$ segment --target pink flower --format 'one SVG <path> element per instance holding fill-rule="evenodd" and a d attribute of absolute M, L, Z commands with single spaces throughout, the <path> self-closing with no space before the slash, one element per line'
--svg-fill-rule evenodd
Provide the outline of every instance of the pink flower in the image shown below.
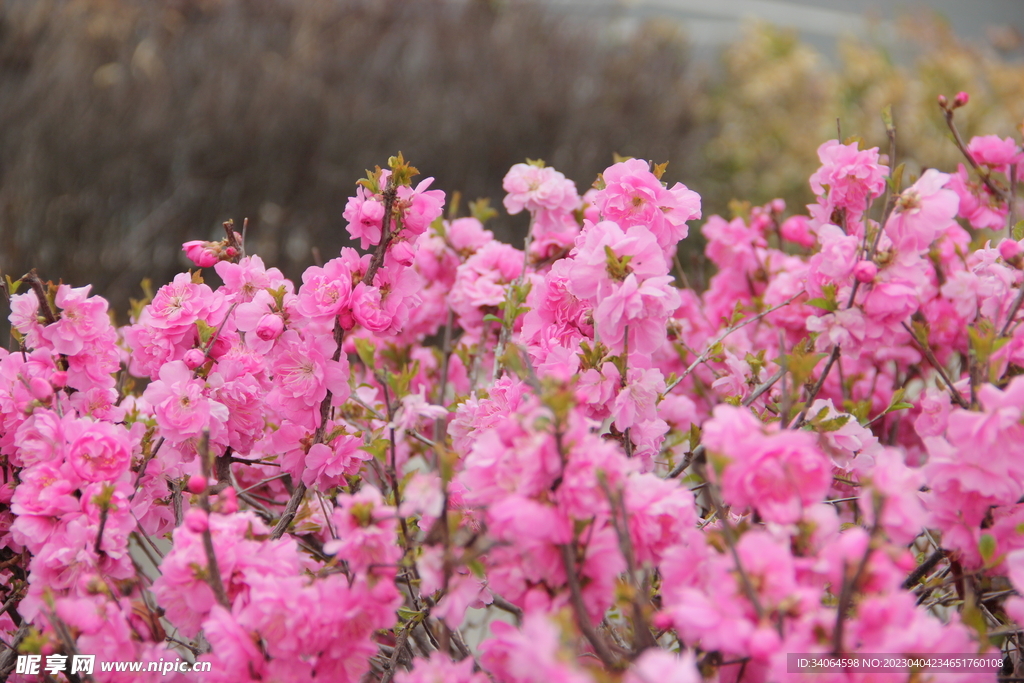
<path fill-rule="evenodd" d="M 544 681 L 563 683 L 592 683 L 590 677 L 572 667 L 569 663 L 572 659 L 559 656 L 559 631 L 544 615 L 537 613 L 527 613 L 523 620 L 522 631 L 507 623 L 495 621 L 491 623 L 492 636 L 480 645 L 480 661 L 482 666 L 499 680 L 508 683 L 537 683 Z"/>
<path fill-rule="evenodd" d="M 594 204 L 604 218 L 628 227 L 643 226 L 649 229 L 656 237 L 658 243 L 668 255 L 678 242 L 686 237 L 689 232 L 685 222 L 701 217 L 700 196 L 678 183 L 669 191 L 651 171 L 647 162 L 639 159 L 630 159 L 607 168 L 602 175 L 606 187 L 593 195 Z"/>
<path fill-rule="evenodd" d="M 273 373 L 273 388 L 267 398 L 268 402 L 280 407 L 290 419 L 306 424 L 317 424 L 320 418 L 319 406 L 330 389 L 339 404 L 349 396 L 347 357 L 343 353 L 337 362 L 332 359 L 336 346 L 332 336 L 311 334 L 304 337 L 294 330 L 288 330 L 278 338 L 270 365 Z"/>
<path fill-rule="evenodd" d="M 474 673 L 474 662 L 472 658 L 468 658 L 458 663 L 452 662 L 448 655 L 435 651 L 426 659 L 416 658 L 412 671 L 400 670 L 394 677 L 395 683 L 488 683 L 489 678 L 482 672 Z"/>
<path fill-rule="evenodd" d="M 1024 159 L 1024 155 L 1011 137 L 1002 139 L 995 135 L 973 137 L 967 146 L 967 151 L 978 164 L 985 165 L 997 172 L 1007 173 L 1009 165 L 1021 163 Z"/>
<path fill-rule="evenodd" d="M 610 221 L 603 221 L 596 224 L 585 224 L 583 231 L 577 241 L 577 248 L 573 254 L 567 275 L 569 289 L 577 297 L 590 300 L 601 299 L 607 296 L 617 284 L 631 274 L 641 281 L 668 274 L 668 266 L 653 234 L 643 227 L 636 227 L 626 232 L 617 224 Z"/>
<path fill-rule="evenodd" d="M 459 316 L 461 325 L 466 329 L 483 329 L 484 308 L 496 307 L 504 301 L 506 296 L 505 286 L 514 281 L 522 274 L 524 266 L 523 252 L 501 242 L 489 241 L 458 268 L 456 280 L 449 296 L 449 301 L 452 308 Z"/>
<path fill-rule="evenodd" d="M 204 284 L 194 284 L 189 273 L 181 273 L 175 276 L 173 282 L 160 288 L 148 308 L 149 316 L 145 321 L 152 327 L 163 329 L 191 325 L 197 320 L 204 319 L 213 311 L 219 302 L 209 287 Z"/>
<path fill-rule="evenodd" d="M 860 151 L 856 143 L 845 145 L 836 140 L 829 140 L 818 147 L 818 155 L 823 165 L 810 177 L 810 185 L 816 196 L 827 196 L 828 207 L 844 209 L 854 216 L 859 216 L 866 210 L 868 199 L 878 197 L 885 191 L 885 179 L 888 175 L 888 169 L 880 165 L 878 148 Z"/>
<path fill-rule="evenodd" d="M 841 283 L 845 281 L 852 272 L 857 262 L 857 254 L 859 246 L 859 239 L 853 235 L 846 235 L 840 227 L 833 225 L 823 225 L 818 228 L 818 239 L 821 245 L 821 251 L 810 259 L 810 269 L 812 274 L 824 276 L 827 280 Z"/>
<path fill-rule="evenodd" d="M 43 328 L 40 335 L 52 343 L 55 352 L 74 356 L 82 352 L 86 343 L 103 335 L 112 327 L 107 313 L 108 307 L 107 301 L 99 297 L 88 297 L 91 285 L 74 289 L 67 285 L 60 285 L 55 298 L 56 305 L 61 308 L 60 318 L 54 323 Z"/>
<path fill-rule="evenodd" d="M 806 432 L 788 430 L 765 434 L 762 425 L 748 410 L 725 405 L 715 407 L 713 418 L 704 425 L 704 442 L 714 458 L 721 457 L 713 471 L 720 467 L 723 497 L 727 503 L 755 508 L 766 520 L 785 524 L 798 522 L 804 508 L 823 500 L 831 482 L 831 468 L 828 459 L 818 448 L 812 435 Z"/>
<path fill-rule="evenodd" d="M 893 212 L 886 223 L 885 231 L 900 252 L 922 252 L 954 221 L 959 205 L 959 198 L 953 190 L 944 189 L 949 180 L 950 176 L 929 168 L 916 183 L 902 193 Z"/>
<path fill-rule="evenodd" d="M 311 447 L 306 457 L 302 480 L 308 487 L 319 486 L 320 491 L 325 491 L 335 486 L 346 484 L 345 475 L 354 475 L 358 473 L 363 463 L 373 457 L 367 452 L 360 449 L 362 442 L 359 437 L 350 435 L 341 435 L 329 444 L 316 444 Z"/>
<path fill-rule="evenodd" d="M 386 505 L 379 491 L 371 486 L 365 485 L 355 494 L 343 494 L 339 496 L 332 517 L 338 539 L 330 541 L 324 545 L 324 552 L 337 555 L 347 561 L 353 572 L 361 574 L 372 572 L 393 575 L 398 561 L 404 552 L 398 545 L 396 530 L 396 512 L 394 508 Z"/>
<path fill-rule="evenodd" d="M 568 212 L 574 210 L 579 205 L 579 198 L 574 183 L 553 168 L 520 163 L 513 165 L 503 180 L 503 188 L 508 193 L 503 201 L 507 211 L 512 215 L 517 214 L 526 209 L 532 213 L 544 209 Z"/>
<path fill-rule="evenodd" d="M 369 264 L 369 257 L 357 259 L 350 256 L 330 260 L 321 267 L 311 266 L 304 271 L 302 277 L 303 284 L 298 293 L 297 308 L 303 316 L 320 320 L 330 320 L 339 314 L 344 307 L 348 306 L 354 284 L 362 278 L 356 276 L 355 268 L 364 271 Z"/>
<path fill-rule="evenodd" d="M 415 187 L 401 186 L 397 188 L 397 197 L 399 204 L 403 209 L 402 222 L 403 233 L 407 231 L 413 235 L 419 235 L 425 233 L 430 224 L 442 215 L 445 198 L 444 192 L 440 190 L 428 190 L 435 178 L 425 178 Z"/>
<path fill-rule="evenodd" d="M 613 350 L 621 351 L 626 341 L 628 328 L 629 352 L 649 353 L 654 352 L 666 342 L 665 321 L 680 304 L 679 292 L 671 284 L 672 276 L 652 277 L 639 284 L 635 275 L 630 273 L 625 280 L 600 302 L 595 310 L 596 331 L 603 343 Z"/>
<path fill-rule="evenodd" d="M 227 408 L 223 404 L 209 399 L 204 393 L 204 383 L 194 377 L 183 361 L 171 361 L 161 367 L 158 381 L 150 382 L 144 393 L 145 400 L 154 407 L 157 422 L 164 436 L 172 442 L 182 442 L 200 435 L 204 429 L 211 429 L 211 438 L 215 437 L 215 430 L 226 422 L 229 416 Z"/>
<path fill-rule="evenodd" d="M 342 215 L 348 223 L 347 230 L 353 239 L 360 238 L 360 248 L 365 250 L 371 245 L 379 244 L 382 234 L 384 214 L 384 206 L 382 201 L 376 197 L 365 188 L 361 186 L 357 188 L 356 197 L 350 198 Z"/>
<path fill-rule="evenodd" d="M 70 445 L 66 456 L 77 474 L 87 481 L 114 481 L 127 471 L 131 462 L 131 446 L 127 431 L 123 428 L 107 422 L 95 422 L 84 420 L 75 420 L 67 423 L 65 433 Z"/>
<path fill-rule="evenodd" d="M 661 649 L 649 649 L 643 653 L 623 679 L 623 683 L 701 683 L 703 679 L 699 672 L 693 652 L 685 651 L 681 657 Z"/>
<path fill-rule="evenodd" d="M 284 328 L 284 322 L 280 315 L 274 314 L 265 314 L 259 321 L 255 329 L 256 336 L 265 341 L 272 341 L 281 335 Z"/>
<path fill-rule="evenodd" d="M 981 181 L 972 181 L 969 173 L 964 164 L 959 164 L 957 173 L 951 175 L 946 187 L 956 193 L 959 199 L 958 216 L 967 219 L 971 226 L 977 229 L 998 229 L 1003 228 L 1010 208 Z"/>

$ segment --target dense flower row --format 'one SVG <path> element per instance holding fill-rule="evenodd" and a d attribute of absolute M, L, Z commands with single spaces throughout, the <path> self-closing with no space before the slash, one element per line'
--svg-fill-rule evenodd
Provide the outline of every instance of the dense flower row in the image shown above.
<path fill-rule="evenodd" d="M 137 306 L 130 326 L 114 328 L 104 299 L 30 275 L 8 283 L 16 350 L 0 352 L 0 450 L 5 484 L 0 489 L 0 565 L 3 639 L 26 653 L 94 654 L 110 660 L 196 659 L 213 663 L 204 681 L 463 683 L 694 683 L 698 681 L 908 681 L 908 674 L 833 672 L 789 674 L 786 653 L 1007 653 L 1012 671 L 1024 604 L 1024 357 L 1024 236 L 1010 226 L 1024 155 L 1016 141 L 987 135 L 963 145 L 967 165 L 951 175 L 930 168 L 908 187 L 879 150 L 833 140 L 822 145 L 808 213 L 786 216 L 782 201 L 707 219 L 702 229 L 716 273 L 703 293 L 684 286 L 674 253 L 702 211 L 696 192 L 660 181 L 664 169 L 633 158 L 614 164 L 580 197 L 574 183 L 538 161 L 514 166 L 505 178 L 507 212 L 530 214 L 530 235 L 523 250 L 498 242 L 482 223 L 492 211 L 481 202 L 469 217 L 443 216 L 445 197 L 399 156 L 361 181 L 344 214 L 355 248 L 305 271 L 299 287 L 252 255 L 229 224 L 224 241 L 185 243 L 188 258 L 223 282 L 212 288 L 198 271 L 181 274 Z M 467 643 L 467 622 L 503 614 Z M 146 680 L 143 674 L 95 673 L 95 680 Z M 994 680 L 989 671 L 955 675 L 956 680 Z M 963 97 L 942 107 L 951 125 Z"/>

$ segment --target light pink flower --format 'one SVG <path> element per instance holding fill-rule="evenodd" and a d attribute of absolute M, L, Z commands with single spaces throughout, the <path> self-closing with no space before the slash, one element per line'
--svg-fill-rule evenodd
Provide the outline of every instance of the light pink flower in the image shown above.
<path fill-rule="evenodd" d="M 508 193 L 503 201 L 507 211 L 511 214 L 517 214 L 525 209 L 532 213 L 541 209 L 556 210 L 566 212 L 574 210 L 580 204 L 575 184 L 553 168 L 520 163 L 513 165 L 503 180 L 503 188 Z"/>
<path fill-rule="evenodd" d="M 194 377 L 183 361 L 171 361 L 161 367 L 158 379 L 147 386 L 143 396 L 148 403 L 153 406 L 157 422 L 164 436 L 172 442 L 181 442 L 198 436 L 206 429 L 211 430 L 211 438 L 215 438 L 217 429 L 222 427 L 229 417 L 227 408 L 222 404 L 208 398 L 204 391 L 204 383 Z"/>

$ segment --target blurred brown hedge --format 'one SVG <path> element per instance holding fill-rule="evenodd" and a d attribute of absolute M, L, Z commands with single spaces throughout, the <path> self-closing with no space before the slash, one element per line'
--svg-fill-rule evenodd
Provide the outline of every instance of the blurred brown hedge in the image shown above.
<path fill-rule="evenodd" d="M 0 270 L 17 276 L 35 266 L 43 277 L 77 284 L 91 283 L 122 311 L 144 276 L 162 284 L 185 264 L 179 252 L 183 240 L 220 236 L 220 221 L 250 217 L 250 249 L 295 277 L 312 262 L 312 245 L 329 258 L 347 241 L 341 214 L 356 179 L 400 150 L 450 195 L 502 197 L 500 180 L 511 165 L 528 157 L 543 158 L 585 186 L 610 162 L 611 152 L 673 161 L 670 177 L 688 182 L 679 172 L 692 151 L 694 95 L 681 36 L 653 25 L 618 35 L 611 24 L 548 15 L 532 4 L 439 0 L 9 0 L 0 3 Z M 520 226 L 507 220 L 494 228 L 507 240 Z"/>

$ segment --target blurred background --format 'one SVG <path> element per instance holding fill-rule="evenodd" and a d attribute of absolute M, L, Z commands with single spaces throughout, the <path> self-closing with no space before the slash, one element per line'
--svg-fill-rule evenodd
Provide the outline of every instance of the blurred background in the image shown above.
<path fill-rule="evenodd" d="M 222 238 L 221 221 L 249 217 L 248 248 L 295 279 L 313 260 L 313 246 L 329 259 L 348 241 L 341 213 L 360 176 L 400 150 L 445 193 L 502 202 L 501 179 L 510 166 L 528 157 L 546 160 L 586 189 L 615 153 L 671 163 L 665 180 L 683 182 L 704 196 L 705 215 L 727 212 L 734 197 L 759 203 L 782 196 L 794 212 L 811 200 L 806 178 L 817 166 L 816 148 L 841 126 L 842 136 L 859 135 L 871 146 L 884 143 L 881 108 L 893 104 L 900 157 L 914 173 L 927 166 L 953 168 L 958 160 L 934 98 L 969 91 L 971 105 L 957 114 L 965 136 L 983 132 L 1017 136 L 1024 114 L 1024 4 L 1019 0 L 936 0 L 919 4 L 851 0 L 296 0 L 0 0 L 0 271 L 16 278 L 34 266 L 43 278 L 86 285 L 111 299 L 121 322 L 144 276 L 161 285 L 187 264 L 179 248 L 184 240 Z M 526 218 L 501 215 L 489 225 L 504 240 L 520 241 Z M 698 271 L 699 237 L 687 240 L 683 262 Z M 6 339 L 6 304 L 0 300 L 0 331 Z"/>

